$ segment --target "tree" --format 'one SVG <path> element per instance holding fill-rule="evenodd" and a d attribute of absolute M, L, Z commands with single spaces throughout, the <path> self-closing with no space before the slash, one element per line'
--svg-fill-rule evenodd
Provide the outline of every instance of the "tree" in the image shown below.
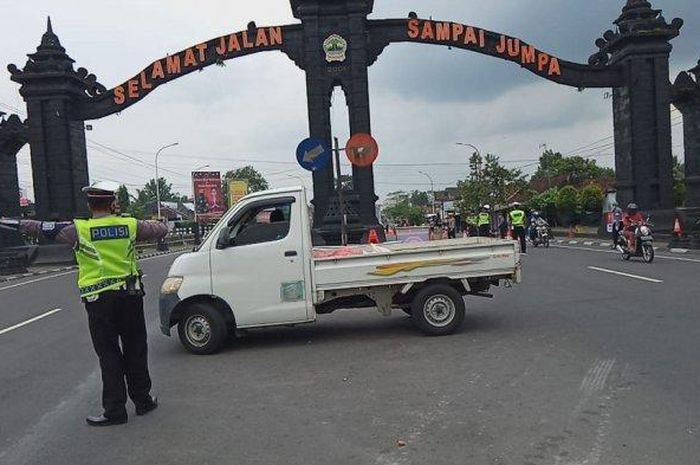
<path fill-rule="evenodd" d="M 410 193 L 410 202 L 414 205 L 421 207 L 425 207 L 430 206 L 431 202 L 431 196 L 426 192 L 416 190 Z"/>
<path fill-rule="evenodd" d="M 117 192 L 117 199 L 121 209 L 124 211 L 127 211 L 131 204 L 131 198 L 127 188 L 125 185 L 121 185 Z"/>
<path fill-rule="evenodd" d="M 499 158 L 491 154 L 487 154 L 483 159 L 479 153 L 474 153 L 469 162 L 470 172 L 467 180 L 458 183 L 461 196 L 460 207 L 463 212 L 477 209 L 485 204 L 496 205 L 504 205 L 510 202 L 515 196 L 526 188 L 527 184 L 524 176 L 520 170 L 506 168 L 500 164 Z"/>
<path fill-rule="evenodd" d="M 673 174 L 674 186 L 673 184 L 675 207 L 681 207 L 685 205 L 686 197 L 685 170 L 684 164 L 680 162 L 677 156 L 673 156 Z"/>
<path fill-rule="evenodd" d="M 614 178 L 615 174 L 611 168 L 605 168 L 598 166 L 596 160 L 579 156 L 566 157 L 560 153 L 547 150 L 541 156 L 538 168 L 531 180 L 531 185 L 543 185 L 547 187 L 558 186 L 560 187 L 565 184 L 571 184 L 579 186 L 587 182 L 594 181 L 600 181 L 609 178 Z"/>
<path fill-rule="evenodd" d="M 557 207 L 556 205 L 559 188 L 553 187 L 543 192 L 532 196 L 529 202 L 530 206 L 535 210 L 540 211 L 543 216 L 549 221 L 550 221 L 556 217 Z"/>
<path fill-rule="evenodd" d="M 247 166 L 226 172 L 223 179 L 223 191 L 226 195 L 228 192 L 228 183 L 232 180 L 245 180 L 248 184 L 248 192 L 251 193 L 270 189 L 269 188 L 269 184 L 262 174 L 253 167 L 254 166 Z"/>
<path fill-rule="evenodd" d="M 577 189 L 573 186 L 567 185 L 558 190 L 556 201 L 556 206 L 558 211 L 563 214 L 575 214 L 578 204 L 578 193 Z"/>
<path fill-rule="evenodd" d="M 389 219 L 392 223 L 399 224 L 406 223 L 411 226 L 423 224 L 425 222 L 423 210 L 420 206 L 413 204 L 411 200 L 412 194 L 399 191 L 388 194 L 387 205 L 383 211 L 385 217 Z"/>
<path fill-rule="evenodd" d="M 151 179 L 141 190 L 137 190 L 137 198 L 139 202 L 147 203 L 150 202 L 156 202 L 158 193 L 160 194 L 160 201 L 175 202 L 182 201 L 183 195 L 173 192 L 172 185 L 165 178 L 160 177 L 158 181 L 158 187 L 159 193 L 156 189 L 156 179 Z"/>
<path fill-rule="evenodd" d="M 597 185 L 588 185 L 579 192 L 579 196 L 578 203 L 582 211 L 593 213 L 601 213 L 603 201 L 605 196 L 602 190 Z"/>
<path fill-rule="evenodd" d="M 150 218 L 153 214 L 153 209 L 157 202 L 156 179 L 151 179 L 141 190 L 137 189 L 137 195 L 135 200 L 129 202 L 129 206 L 125 210 L 132 216 L 136 218 L 143 219 Z M 165 178 L 159 177 L 158 184 L 161 202 L 187 202 L 187 196 L 172 191 L 172 184 L 167 182 Z"/>

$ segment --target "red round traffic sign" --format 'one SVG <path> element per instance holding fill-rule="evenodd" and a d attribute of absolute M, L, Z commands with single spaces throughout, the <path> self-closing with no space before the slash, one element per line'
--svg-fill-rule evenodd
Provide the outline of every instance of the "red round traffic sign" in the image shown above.
<path fill-rule="evenodd" d="M 352 164 L 359 167 L 369 167 L 375 162 L 378 157 L 379 153 L 378 143 L 371 135 L 363 133 L 358 133 L 351 137 L 346 146 L 346 155 Z"/>

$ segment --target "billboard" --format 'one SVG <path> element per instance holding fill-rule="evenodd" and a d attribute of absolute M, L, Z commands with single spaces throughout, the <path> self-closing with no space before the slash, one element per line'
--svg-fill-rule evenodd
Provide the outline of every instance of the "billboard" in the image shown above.
<path fill-rule="evenodd" d="M 233 207 L 241 198 L 248 194 L 248 182 L 244 180 L 230 180 L 228 184 L 228 202 L 229 207 Z"/>
<path fill-rule="evenodd" d="M 220 172 L 193 172 L 192 177 L 196 218 L 199 223 L 204 223 L 215 222 L 225 214 L 226 208 L 222 191 L 221 177 Z"/>

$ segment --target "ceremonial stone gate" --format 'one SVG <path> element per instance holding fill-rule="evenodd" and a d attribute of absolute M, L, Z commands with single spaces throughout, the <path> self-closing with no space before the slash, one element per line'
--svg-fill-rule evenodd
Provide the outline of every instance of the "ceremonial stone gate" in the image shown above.
<path fill-rule="evenodd" d="M 396 42 L 426 43 L 477 52 L 513 62 L 528 71 L 552 82 L 578 88 L 612 88 L 618 197 L 621 203 L 636 200 L 644 210 L 668 210 L 673 208 L 670 102 L 675 101 L 685 117 L 686 164 L 690 206 L 700 207 L 700 91 L 697 68 L 681 75 L 675 88 L 669 80 L 670 41 L 678 35 L 684 21 L 677 19 L 669 22 L 645 0 L 628 0 L 614 26 L 595 42 L 598 49 L 586 65 L 565 61 L 520 39 L 458 22 L 420 19 L 413 11 L 404 19 L 368 20 L 374 0 L 290 0 L 293 14 L 300 24 L 266 27 L 250 22 L 247 29 L 203 42 L 156 61 L 126 81 L 109 90 L 84 68 L 76 69 L 49 23 L 41 43 L 22 69 L 8 65 L 12 80 L 21 84 L 20 92 L 27 104 L 27 120 L 8 119 L 0 127 L 0 161 L 4 170 L 0 174 L 0 212 L 12 212 L 17 201 L 16 153 L 25 142 L 30 143 L 37 217 L 67 219 L 87 213 L 79 189 L 89 182 L 83 122 L 121 112 L 145 98 L 159 86 L 190 73 L 224 61 L 259 52 L 281 51 L 306 73 L 309 135 L 331 143 L 330 96 L 337 86 L 344 91 L 349 112 L 350 134 L 371 133 L 368 70 L 387 46 Z M 378 225 L 372 167 L 353 167 L 353 192 L 346 196 L 350 237 L 357 240 L 370 228 Z M 314 173 L 314 226 L 331 244 L 339 241 L 339 211 L 331 167 Z"/>

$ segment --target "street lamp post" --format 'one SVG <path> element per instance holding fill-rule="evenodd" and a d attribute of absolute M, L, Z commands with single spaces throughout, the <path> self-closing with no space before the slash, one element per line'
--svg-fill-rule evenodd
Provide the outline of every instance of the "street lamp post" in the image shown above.
<path fill-rule="evenodd" d="M 156 194 L 157 199 L 157 216 L 160 221 L 161 218 L 160 190 L 159 175 L 158 162 L 159 156 L 165 149 L 179 145 L 180 143 L 176 142 L 164 146 L 159 149 L 156 153 L 155 158 Z"/>
<path fill-rule="evenodd" d="M 457 142 L 456 145 L 460 146 L 464 146 L 472 148 L 479 156 L 480 158 L 481 156 L 481 152 L 475 145 L 467 143 Z"/>
<path fill-rule="evenodd" d="M 428 174 L 422 171 L 418 171 L 418 173 L 423 175 L 427 177 L 429 179 L 431 187 L 432 199 L 432 213 L 435 214 L 435 194 L 434 183 L 432 177 Z"/>

